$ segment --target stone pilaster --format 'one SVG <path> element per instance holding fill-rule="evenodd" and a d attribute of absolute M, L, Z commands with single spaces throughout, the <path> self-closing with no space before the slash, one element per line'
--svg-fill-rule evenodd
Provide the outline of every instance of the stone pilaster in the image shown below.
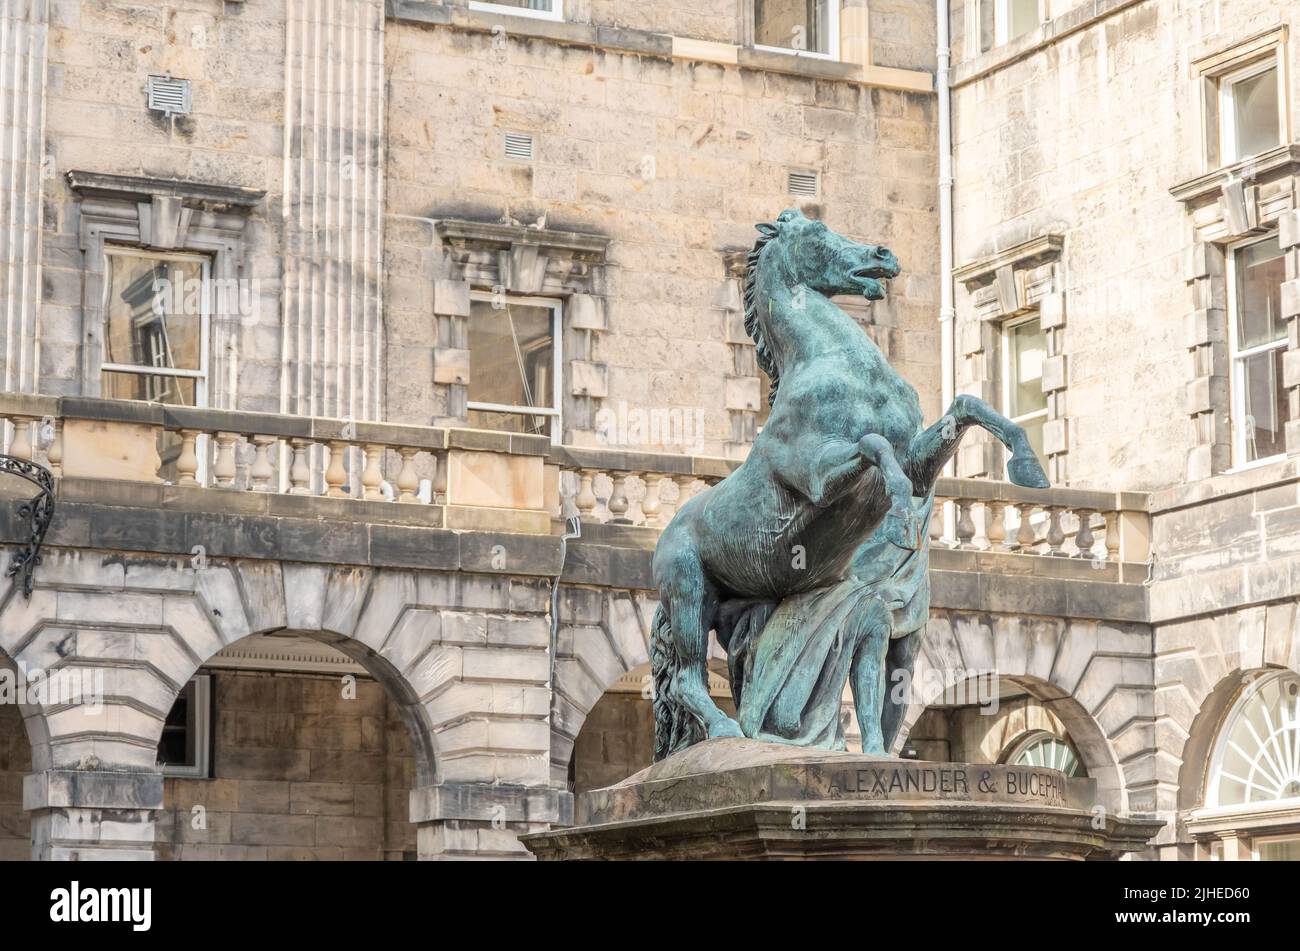
<path fill-rule="evenodd" d="M 1186 474 L 1189 481 L 1199 480 L 1227 469 L 1231 463 L 1229 364 L 1226 335 L 1227 323 L 1224 275 L 1225 262 L 1223 252 L 1215 245 L 1199 241 L 1189 249 L 1184 277 L 1192 289 L 1194 308 L 1185 318 L 1185 342 L 1191 356 L 1192 378 L 1186 388 L 1186 411 L 1192 422 L 1195 444 L 1188 454 Z"/>
<path fill-rule="evenodd" d="M 1281 296 L 1282 314 L 1288 326 L 1288 344 L 1284 359 L 1284 382 L 1288 396 L 1288 420 L 1285 425 L 1286 446 L 1288 455 L 1300 454 L 1300 209 L 1292 209 L 1279 216 L 1279 243 L 1285 255 L 1286 277 Z"/>
<path fill-rule="evenodd" d="M 501 859 L 528 859 L 532 856 L 517 839 L 520 834 L 547 830 L 554 825 L 572 825 L 572 794 L 551 788 L 463 783 L 444 783 L 413 789 L 410 796 L 410 820 L 417 825 L 417 845 L 419 860 L 448 860 L 482 858 Z"/>
<path fill-rule="evenodd" d="M 160 773 L 78 769 L 74 770 L 47 770 L 24 777 L 23 804 L 32 817 L 33 859 L 63 861 L 107 860 L 154 860 L 155 822 L 163 804 L 163 779 Z"/>
<path fill-rule="evenodd" d="M 471 370 L 468 343 L 468 322 L 471 304 L 469 282 L 461 280 L 436 280 L 434 287 L 434 315 L 437 344 L 434 353 L 434 383 L 437 400 L 446 419 L 465 423 L 467 419 L 467 401 Z"/>

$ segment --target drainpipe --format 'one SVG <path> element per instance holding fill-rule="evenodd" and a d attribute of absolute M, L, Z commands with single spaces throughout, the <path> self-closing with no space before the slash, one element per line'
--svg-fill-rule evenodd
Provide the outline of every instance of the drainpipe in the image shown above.
<path fill-rule="evenodd" d="M 945 413 L 955 397 L 955 349 L 954 334 L 955 314 L 953 280 L 953 189 L 952 130 L 950 84 L 950 17 L 949 0 L 936 0 L 937 51 L 936 76 L 938 124 L 938 181 L 940 248 L 940 308 L 939 315 L 941 346 L 941 407 Z M 955 514 L 949 504 L 944 511 L 944 538 L 955 537 Z M 944 468 L 944 475 L 953 475 L 956 464 L 951 459 Z"/>
<path fill-rule="evenodd" d="M 550 611 L 551 621 L 549 663 L 547 686 L 553 693 L 558 641 L 558 608 L 560 580 L 562 575 L 567 554 L 568 541 L 581 538 L 581 524 L 580 517 L 574 516 L 568 518 L 566 523 L 568 531 L 560 537 L 560 554 L 559 569 L 551 585 Z"/>

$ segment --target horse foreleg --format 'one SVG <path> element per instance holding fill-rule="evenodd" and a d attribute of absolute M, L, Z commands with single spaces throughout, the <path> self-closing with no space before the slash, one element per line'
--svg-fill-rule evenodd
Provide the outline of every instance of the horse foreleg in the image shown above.
<path fill-rule="evenodd" d="M 891 503 L 882 530 L 884 539 L 899 547 L 912 550 L 919 549 L 923 543 L 922 530 L 922 520 L 917 516 L 911 502 L 914 492 L 913 482 L 904 471 L 894 453 L 892 445 L 881 435 L 869 433 L 859 441 L 859 451 L 868 462 L 879 470 Z"/>
<path fill-rule="evenodd" d="M 996 411 L 984 401 L 972 396 L 963 394 L 956 397 L 945 415 L 937 422 L 914 437 L 909 447 L 907 468 L 918 495 L 928 495 L 943 467 L 955 453 L 963 435 L 972 426 L 978 426 L 993 434 L 1012 453 L 1007 465 L 1008 478 L 1015 484 L 1035 488 L 1047 488 L 1050 484 L 1029 442 L 1024 429 Z"/>

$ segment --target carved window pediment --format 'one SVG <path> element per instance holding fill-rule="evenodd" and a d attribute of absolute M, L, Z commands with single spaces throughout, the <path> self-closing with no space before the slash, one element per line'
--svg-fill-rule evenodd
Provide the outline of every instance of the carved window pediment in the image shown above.
<path fill-rule="evenodd" d="M 1058 263 L 1065 239 L 1060 234 L 1045 234 L 955 268 L 952 276 L 966 287 L 972 298 L 977 316 L 982 320 L 999 320 L 1020 315 L 1039 307 L 1044 298 L 1056 291 Z"/>
<path fill-rule="evenodd" d="M 443 219 L 437 223 L 436 230 L 450 258 L 457 277 L 477 287 L 498 288 L 517 294 L 550 294 L 591 293 L 595 281 L 595 270 L 605 262 L 609 239 L 602 236 L 508 223 L 485 223 Z"/>

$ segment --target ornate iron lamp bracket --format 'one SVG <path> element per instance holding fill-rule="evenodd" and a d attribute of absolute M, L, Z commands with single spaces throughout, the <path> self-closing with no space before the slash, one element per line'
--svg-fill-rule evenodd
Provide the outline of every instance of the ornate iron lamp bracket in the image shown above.
<path fill-rule="evenodd" d="M 30 598 L 33 588 L 33 575 L 35 567 L 41 563 L 40 549 L 54 512 L 54 486 L 52 473 L 44 467 L 31 461 L 12 456 L 0 454 L 0 474 L 11 474 L 29 481 L 40 490 L 37 496 L 18 505 L 17 512 L 20 519 L 26 519 L 28 526 L 27 539 L 23 548 L 16 553 L 6 569 L 5 576 L 14 578 L 14 586 L 20 584 L 25 598 Z"/>

